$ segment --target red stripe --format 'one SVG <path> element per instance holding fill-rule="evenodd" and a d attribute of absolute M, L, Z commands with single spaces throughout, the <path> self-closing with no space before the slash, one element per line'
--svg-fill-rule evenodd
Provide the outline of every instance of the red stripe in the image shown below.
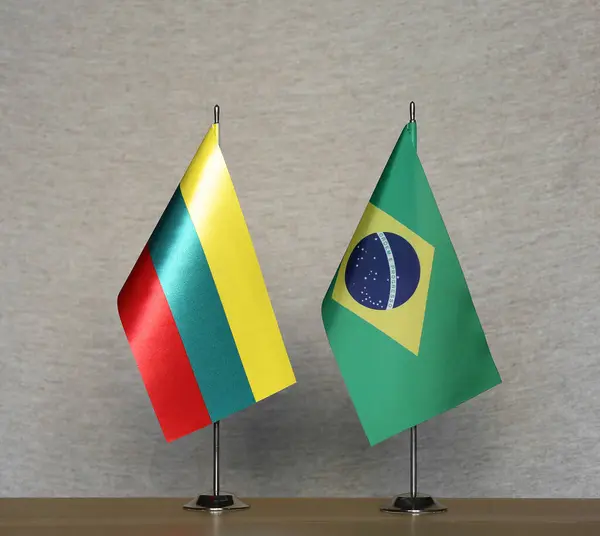
<path fill-rule="evenodd" d="M 167 441 L 171 441 L 211 424 L 210 418 L 172 314 L 160 283 L 147 246 L 146 245 L 118 297 L 118 310 L 125 332 L 138 366 L 155 412 Z"/>

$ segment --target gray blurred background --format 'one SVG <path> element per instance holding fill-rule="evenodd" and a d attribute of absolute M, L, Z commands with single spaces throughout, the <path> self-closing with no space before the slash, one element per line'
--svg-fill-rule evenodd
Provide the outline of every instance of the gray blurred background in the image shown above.
<path fill-rule="evenodd" d="M 590 497 L 600 495 L 600 252 L 600 132 L 600 5 L 597 1 L 447 0 L 182 1 L 2 0 L 0 7 L 0 496 L 188 496 L 209 489 L 211 480 L 210 428 L 169 444 L 164 441 L 116 314 L 116 296 L 211 121 L 213 103 L 222 105 L 222 143 L 299 383 L 223 423 L 223 487 L 244 496 L 388 496 L 408 489 L 408 433 L 369 448 L 322 330 L 319 304 L 408 114 L 408 101 L 416 99 L 422 160 L 460 258 L 505 384 L 421 426 L 421 488 L 440 496 Z"/>

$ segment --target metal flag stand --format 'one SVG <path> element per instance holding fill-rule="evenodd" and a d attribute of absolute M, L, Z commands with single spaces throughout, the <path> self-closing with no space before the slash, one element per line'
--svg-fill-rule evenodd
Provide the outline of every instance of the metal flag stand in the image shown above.
<path fill-rule="evenodd" d="M 195 499 L 189 502 L 182 507 L 187 510 L 206 511 L 210 513 L 216 514 L 227 511 L 243 510 L 251 507 L 233 494 L 228 492 L 222 492 L 220 488 L 220 422 L 218 421 L 213 424 L 213 494 L 201 494 Z M 219 125 L 220 113 L 220 106 L 214 105 L 214 123 Z M 217 144 L 221 141 L 217 130 Z"/>
<path fill-rule="evenodd" d="M 381 512 L 408 514 L 416 515 L 430 513 L 438 513 L 447 511 L 447 507 L 437 502 L 433 497 L 426 494 L 418 493 L 417 478 L 417 427 L 415 426 L 410 429 L 410 492 L 398 496 L 388 505 L 381 508 Z M 412 100 L 409 107 L 410 117 L 410 122 L 415 122 L 415 104 Z"/>
<path fill-rule="evenodd" d="M 206 511 L 212 513 L 220 513 L 226 511 L 248 509 L 249 505 L 243 502 L 232 493 L 222 492 L 220 488 L 220 422 L 216 421 L 213 425 L 213 494 L 201 494 L 195 499 L 184 505 L 183 508 L 187 510 L 193 510 Z"/>
<path fill-rule="evenodd" d="M 417 426 L 410 428 L 410 492 L 395 497 L 391 504 L 381 507 L 381 512 L 409 514 L 416 515 L 428 513 L 438 513 L 447 511 L 447 507 L 439 503 L 430 495 L 418 493 L 417 482 Z"/>

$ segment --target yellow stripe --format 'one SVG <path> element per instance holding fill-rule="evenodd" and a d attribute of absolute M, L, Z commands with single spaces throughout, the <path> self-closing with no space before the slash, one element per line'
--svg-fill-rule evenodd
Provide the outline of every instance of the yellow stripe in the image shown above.
<path fill-rule="evenodd" d="M 212 125 L 180 183 L 181 191 L 206 256 L 252 391 L 256 400 L 261 400 L 295 383 L 295 378 L 268 295 L 261 271 L 233 184 L 218 144 L 218 125 Z"/>

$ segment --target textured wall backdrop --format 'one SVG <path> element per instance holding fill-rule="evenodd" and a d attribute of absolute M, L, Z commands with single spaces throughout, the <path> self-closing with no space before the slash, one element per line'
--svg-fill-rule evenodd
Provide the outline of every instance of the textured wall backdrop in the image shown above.
<path fill-rule="evenodd" d="M 297 376 L 298 385 L 226 421 L 223 427 L 223 486 L 246 496 L 386 496 L 408 488 L 407 433 L 369 449 L 326 341 L 320 319 L 320 301 L 407 115 L 408 100 L 417 100 L 421 157 L 457 249 L 505 384 L 422 426 L 421 487 L 442 496 L 596 496 L 600 494 L 600 252 L 600 4 L 595 0 L 483 0 L 410 2 L 394 0 L 233 1 L 4 0 L 0 5 L 0 240 L 0 496 L 190 495 L 210 487 L 210 429 L 168 445 L 163 439 L 117 318 L 116 296 L 212 118 L 212 104 L 221 103 L 223 145 Z"/>

